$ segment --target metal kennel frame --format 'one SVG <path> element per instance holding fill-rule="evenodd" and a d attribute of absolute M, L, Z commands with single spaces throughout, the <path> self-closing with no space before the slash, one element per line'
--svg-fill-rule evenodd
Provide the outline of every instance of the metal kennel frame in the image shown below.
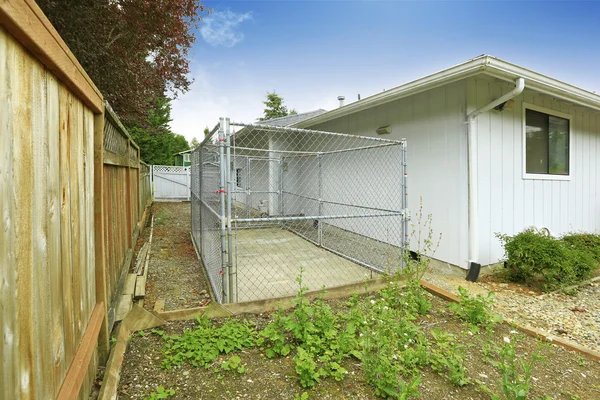
<path fill-rule="evenodd" d="M 408 248 L 407 141 L 267 125 L 237 123 L 221 118 L 219 123 L 192 154 L 191 192 L 192 204 L 192 234 L 218 302 L 224 303 L 276 297 L 293 294 L 299 287 L 295 279 L 303 268 L 302 285 L 314 289 L 360 281 L 377 274 L 392 272 L 403 267 L 404 251 Z"/>

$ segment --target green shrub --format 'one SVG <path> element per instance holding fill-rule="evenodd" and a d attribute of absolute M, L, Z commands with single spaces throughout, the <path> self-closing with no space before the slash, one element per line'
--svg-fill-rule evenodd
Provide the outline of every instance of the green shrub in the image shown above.
<path fill-rule="evenodd" d="M 596 234 L 584 233 L 571 233 L 562 237 L 561 240 L 565 242 L 573 248 L 575 249 L 584 251 L 589 253 L 593 256 L 596 261 L 600 261 L 600 235 Z"/>
<path fill-rule="evenodd" d="M 588 250 L 584 250 L 582 246 L 576 246 L 565 241 L 538 233 L 532 229 L 528 229 L 514 236 L 502 235 L 496 235 L 503 243 L 507 266 L 506 274 L 508 279 L 515 282 L 531 283 L 540 279 L 547 290 L 578 282 L 589 277 L 598 264 L 593 255 Z M 575 242 L 582 243 L 583 239 Z"/>

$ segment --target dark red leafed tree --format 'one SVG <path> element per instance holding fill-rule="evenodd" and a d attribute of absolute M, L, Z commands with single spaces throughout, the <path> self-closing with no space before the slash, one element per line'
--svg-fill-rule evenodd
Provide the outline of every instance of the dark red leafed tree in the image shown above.
<path fill-rule="evenodd" d="M 195 40 L 194 31 L 205 10 L 198 0 L 37 0 L 39 5 L 108 101 L 126 125 L 147 126 L 148 110 L 157 99 L 166 96 L 173 97 L 188 90 L 191 83 L 189 77 L 189 51 Z"/>

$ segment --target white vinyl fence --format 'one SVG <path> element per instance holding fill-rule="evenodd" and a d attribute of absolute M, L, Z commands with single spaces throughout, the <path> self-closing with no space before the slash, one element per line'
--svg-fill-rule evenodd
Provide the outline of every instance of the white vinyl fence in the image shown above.
<path fill-rule="evenodd" d="M 190 177 L 191 171 L 190 167 L 157 165 L 152 165 L 152 174 L 154 198 L 155 201 L 190 201 Z"/>

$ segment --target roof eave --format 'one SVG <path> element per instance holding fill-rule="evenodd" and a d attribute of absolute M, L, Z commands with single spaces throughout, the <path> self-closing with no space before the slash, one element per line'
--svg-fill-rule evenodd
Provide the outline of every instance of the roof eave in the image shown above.
<path fill-rule="evenodd" d="M 489 56 L 489 61 L 484 70 L 485 73 L 496 78 L 512 82 L 517 78 L 520 77 L 525 79 L 525 88 L 531 90 L 549 95 L 553 97 L 595 110 L 600 111 L 600 96 L 594 93 L 569 84 L 561 81 L 495 58 Z"/>
<path fill-rule="evenodd" d="M 364 99 L 300 122 L 291 126 L 301 128 L 313 126 L 327 121 L 371 108 L 382 104 L 409 96 L 482 73 L 507 81 L 511 82 L 520 77 L 525 79 L 525 88 L 549 95 L 553 97 L 592 109 L 600 111 L 600 96 L 594 93 L 493 57 L 485 55 L 471 60 L 464 63 L 416 80 L 384 92 L 373 95 Z"/>
<path fill-rule="evenodd" d="M 475 75 L 484 71 L 488 57 L 477 58 L 464 63 L 425 77 L 377 94 L 367 97 L 361 100 L 303 121 L 292 126 L 301 128 L 310 126 L 354 113 L 395 100 L 425 91 L 445 84 L 454 82 Z"/>

